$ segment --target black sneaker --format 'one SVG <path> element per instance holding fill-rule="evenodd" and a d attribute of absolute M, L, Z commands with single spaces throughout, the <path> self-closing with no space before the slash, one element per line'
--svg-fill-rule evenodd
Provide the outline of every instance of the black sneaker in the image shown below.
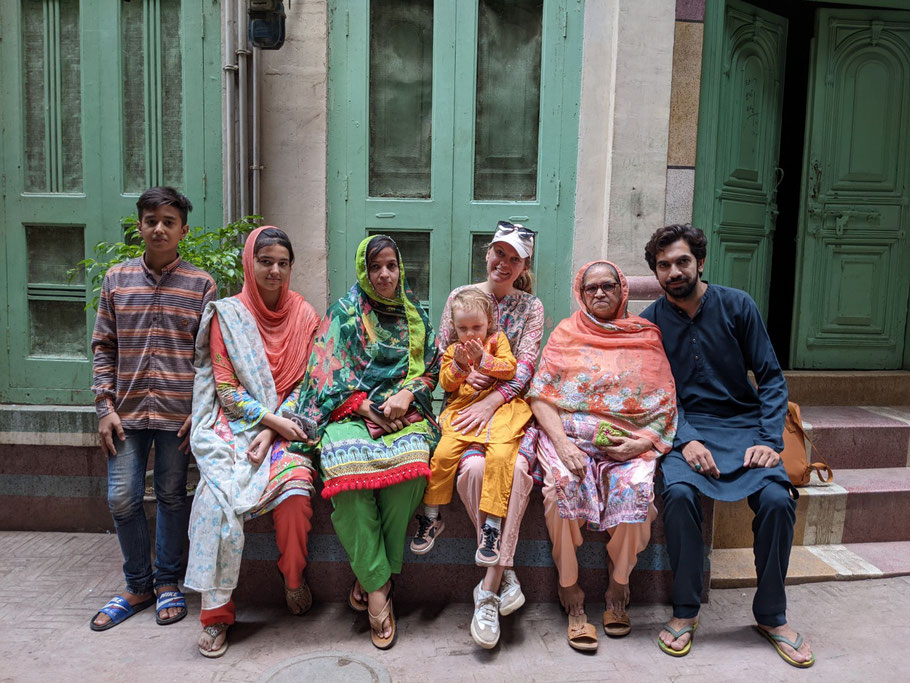
<path fill-rule="evenodd" d="M 434 546 L 436 538 L 444 529 L 444 524 L 440 515 L 433 519 L 417 513 L 416 518 L 418 525 L 417 531 L 410 545 L 411 551 L 415 554 L 420 555 L 428 553 Z"/>
<path fill-rule="evenodd" d="M 500 530 L 493 527 L 485 523 L 482 528 L 482 540 L 475 554 L 475 563 L 481 566 L 494 566 L 498 564 L 500 557 Z"/>

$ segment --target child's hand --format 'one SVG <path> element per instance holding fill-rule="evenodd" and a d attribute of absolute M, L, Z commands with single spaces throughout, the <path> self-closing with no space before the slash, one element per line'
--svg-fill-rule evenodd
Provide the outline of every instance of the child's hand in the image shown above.
<path fill-rule="evenodd" d="M 482 362 L 484 354 L 484 348 L 482 343 L 476 339 L 471 339 L 463 345 L 465 348 L 471 360 L 471 365 L 478 368 Z"/>
<path fill-rule="evenodd" d="M 455 347 L 454 354 L 454 361 L 463 369 L 468 369 L 472 366 L 471 359 L 465 344 L 459 344 Z"/>

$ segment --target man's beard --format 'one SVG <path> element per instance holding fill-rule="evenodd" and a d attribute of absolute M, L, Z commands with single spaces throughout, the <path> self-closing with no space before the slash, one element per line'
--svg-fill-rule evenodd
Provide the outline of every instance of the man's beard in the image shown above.
<path fill-rule="evenodd" d="M 669 281 L 662 287 L 673 299 L 684 300 L 690 297 L 697 287 L 699 280 L 699 275 L 694 278 L 683 280 L 678 280 L 671 283 Z"/>

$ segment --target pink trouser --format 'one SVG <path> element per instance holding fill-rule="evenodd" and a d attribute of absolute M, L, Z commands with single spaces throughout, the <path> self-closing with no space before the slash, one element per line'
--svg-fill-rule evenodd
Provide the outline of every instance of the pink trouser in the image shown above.
<path fill-rule="evenodd" d="M 539 458 L 544 474 L 543 492 L 546 524 L 552 545 L 552 556 L 558 572 L 560 587 L 570 587 L 578 583 L 578 572 L 577 549 L 583 542 L 581 528 L 584 524 L 584 520 L 565 519 L 559 516 L 553 476 L 547 465 L 545 458 Z M 612 577 L 615 582 L 624 585 L 629 583 L 629 577 L 636 563 L 638 554 L 645 549 L 649 542 L 652 522 L 656 517 L 656 508 L 651 503 L 646 521 L 642 523 L 623 523 L 608 529 L 609 539 L 606 543 L 606 548 L 612 567 Z"/>
<path fill-rule="evenodd" d="M 526 458 L 520 455 L 516 458 L 513 471 L 512 486 L 507 512 L 502 529 L 499 566 L 511 567 L 518 540 L 521 522 L 526 509 L 533 484 Z M 478 544 L 482 541 L 481 529 L 487 515 L 480 511 L 480 506 L 485 466 L 485 458 L 479 455 L 472 455 L 462 459 L 459 466 L 456 487 L 459 495 L 476 529 Z"/>

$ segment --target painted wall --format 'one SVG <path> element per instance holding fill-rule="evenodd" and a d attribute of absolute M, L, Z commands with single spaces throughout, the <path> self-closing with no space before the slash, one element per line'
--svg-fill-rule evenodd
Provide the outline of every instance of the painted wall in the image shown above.
<path fill-rule="evenodd" d="M 288 233 L 295 248 L 296 260 L 293 271 L 291 287 L 303 294 L 322 315 L 328 303 L 326 217 L 326 159 L 327 9 L 325 0 L 308 0 L 293 3 L 287 11 L 286 42 L 279 51 L 262 51 L 262 137 L 261 212 L 267 223 L 278 225 Z"/>

